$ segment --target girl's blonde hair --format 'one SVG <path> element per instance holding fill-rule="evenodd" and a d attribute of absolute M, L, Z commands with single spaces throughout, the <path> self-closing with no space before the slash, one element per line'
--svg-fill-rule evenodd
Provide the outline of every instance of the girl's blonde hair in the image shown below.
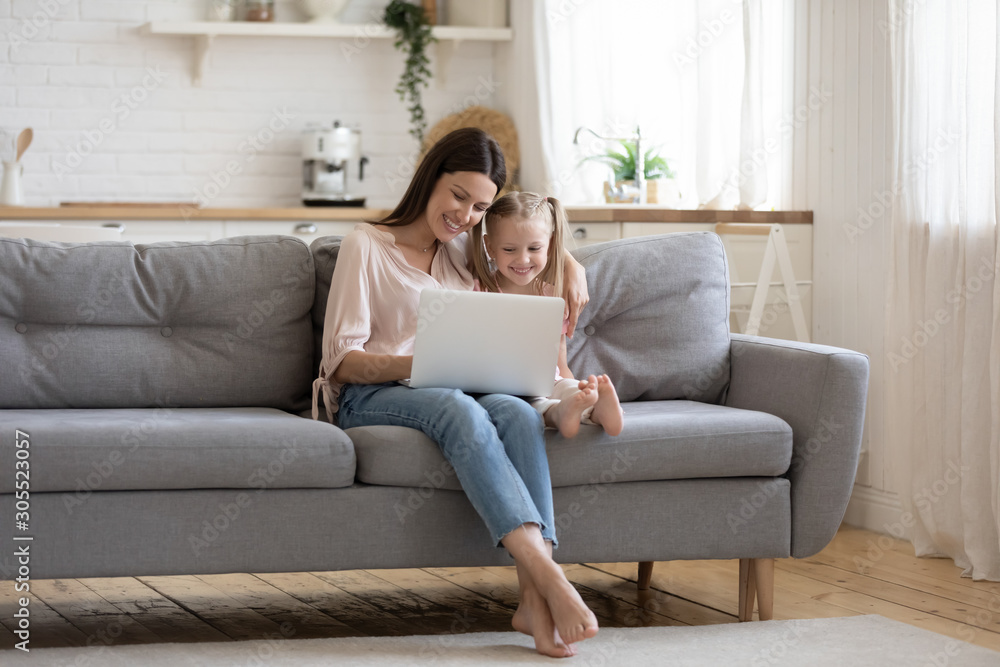
<path fill-rule="evenodd" d="M 473 272 L 483 291 L 500 292 L 495 271 L 491 271 L 484 238 L 504 218 L 526 220 L 538 217 L 549 222 L 552 228 L 545 270 L 532 282 L 533 290 L 541 296 L 546 283 L 552 285 L 557 296 L 562 294 L 564 274 L 563 254 L 568 231 L 568 223 L 565 209 L 557 199 L 530 192 L 510 192 L 494 202 L 486 211 L 482 223 L 473 227 Z"/>

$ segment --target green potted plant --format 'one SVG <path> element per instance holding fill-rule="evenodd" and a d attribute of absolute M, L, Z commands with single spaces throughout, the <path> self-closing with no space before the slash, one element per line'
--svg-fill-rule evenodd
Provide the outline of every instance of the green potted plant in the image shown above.
<path fill-rule="evenodd" d="M 636 167 L 636 141 L 619 141 L 619 147 L 612 149 L 601 155 L 590 156 L 584 160 L 600 162 L 609 166 L 613 170 L 616 190 L 622 191 L 624 186 L 634 187 Z M 651 148 L 644 151 L 644 175 L 647 185 L 647 203 L 673 203 L 660 201 L 658 181 L 662 179 L 674 179 L 676 174 L 670 168 L 665 158 L 659 155 L 656 149 Z M 610 185 L 605 183 L 605 196 L 607 203 L 618 203 Z"/>
<path fill-rule="evenodd" d="M 430 62 L 427 52 L 428 45 L 436 41 L 431 32 L 431 26 L 427 14 L 422 6 L 403 0 L 393 0 L 385 7 L 384 18 L 386 25 L 396 31 L 395 49 L 404 51 L 406 58 L 403 72 L 395 90 L 403 101 L 409 101 L 410 120 L 411 124 L 410 134 L 422 143 L 427 124 L 422 103 L 422 88 L 427 86 L 433 74 L 428 67 Z"/>

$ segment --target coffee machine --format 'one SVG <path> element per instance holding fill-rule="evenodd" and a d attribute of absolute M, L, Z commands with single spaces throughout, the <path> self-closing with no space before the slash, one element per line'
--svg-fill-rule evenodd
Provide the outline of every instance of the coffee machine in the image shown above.
<path fill-rule="evenodd" d="M 304 132 L 302 146 L 303 168 L 303 186 L 302 201 L 305 206 L 343 206 L 364 207 L 365 198 L 352 195 L 350 191 L 352 184 L 352 165 L 357 165 L 357 180 L 364 180 L 364 167 L 369 159 L 361 155 L 359 130 L 341 126 L 337 120 L 331 128 L 309 129 Z"/>

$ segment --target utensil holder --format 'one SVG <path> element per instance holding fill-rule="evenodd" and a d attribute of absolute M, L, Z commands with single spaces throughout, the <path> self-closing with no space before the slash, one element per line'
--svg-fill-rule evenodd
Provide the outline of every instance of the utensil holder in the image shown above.
<path fill-rule="evenodd" d="M 2 182 L 0 182 L 0 204 L 14 206 L 21 206 L 24 204 L 22 183 L 23 165 L 21 163 L 12 161 L 3 161 L 3 169 Z"/>

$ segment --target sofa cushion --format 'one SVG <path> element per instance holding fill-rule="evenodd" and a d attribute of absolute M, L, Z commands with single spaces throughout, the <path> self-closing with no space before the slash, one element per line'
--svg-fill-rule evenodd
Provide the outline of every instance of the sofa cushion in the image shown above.
<path fill-rule="evenodd" d="M 696 402 L 679 400 L 629 403 L 625 405 L 625 429 L 619 437 L 608 437 L 597 427 L 583 427 L 577 437 L 565 440 L 554 431 L 547 431 L 547 446 L 552 484 L 557 487 L 602 483 L 682 479 L 762 476 L 769 477 L 784 474 L 790 466 L 792 447 L 792 430 L 786 422 L 770 414 Z M 354 443 L 357 456 L 357 478 L 359 482 L 378 485 L 461 489 L 460 484 L 435 443 L 417 430 L 390 426 L 348 428 L 346 433 Z"/>
<path fill-rule="evenodd" d="M 682 399 L 721 403 L 730 378 L 729 299 L 728 267 L 721 239 L 712 232 L 696 232 L 633 238 L 588 246 L 573 252 L 586 269 L 591 300 L 578 322 L 573 338 L 568 341 L 568 365 L 577 377 L 605 372 L 612 378 L 622 401 Z"/>
<path fill-rule="evenodd" d="M 0 410 L 0 430 L 13 436 L 15 429 L 28 434 L 30 457 L 30 492 L 71 492 L 69 501 L 82 500 L 95 491 L 240 488 L 340 488 L 354 483 L 355 461 L 353 444 L 338 427 L 269 408 L 206 408 L 190 409 L 164 407 L 153 409 Z M 0 468 L 13 472 L 0 478 L 0 493 L 10 493 L 14 490 L 15 448 L 12 437 L 0 438 Z"/>
<path fill-rule="evenodd" d="M 257 406 L 293 410 L 308 408 L 313 352 L 310 313 L 313 303 L 315 274 L 309 249 L 293 237 L 259 236 L 224 239 L 212 242 L 136 244 L 121 242 L 74 244 L 0 238 L 0 345 L 6 369 L 0 378 L 0 408 L 148 408 L 163 404 L 175 407 L 232 407 Z"/>

